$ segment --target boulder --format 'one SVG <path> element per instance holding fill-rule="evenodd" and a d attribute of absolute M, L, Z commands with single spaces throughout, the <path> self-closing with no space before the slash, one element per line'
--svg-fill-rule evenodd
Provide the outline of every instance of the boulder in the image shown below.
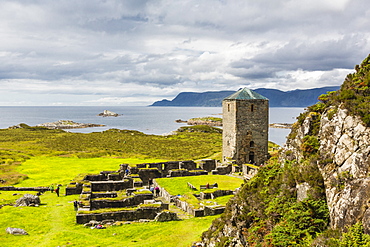
<path fill-rule="evenodd" d="M 296 185 L 297 191 L 297 201 L 302 201 L 307 198 L 308 198 L 308 193 L 311 188 L 311 186 L 306 182 L 302 183 L 300 183 Z"/>
<path fill-rule="evenodd" d="M 41 202 L 39 196 L 34 195 L 30 194 L 25 194 L 24 196 L 20 198 L 16 201 L 14 206 L 18 207 L 21 206 L 38 206 Z"/>
<path fill-rule="evenodd" d="M 89 222 L 84 224 L 85 227 L 94 227 L 94 226 L 102 224 L 103 223 L 98 221 L 92 220 L 90 221 Z"/>
<path fill-rule="evenodd" d="M 24 229 L 18 228 L 7 227 L 6 230 L 6 231 L 8 234 L 17 235 L 28 235 L 28 234 Z"/>
<path fill-rule="evenodd" d="M 154 220 L 155 221 L 159 222 L 170 221 L 179 220 L 179 219 L 176 213 L 168 211 L 163 211 L 159 213 L 158 213 Z"/>

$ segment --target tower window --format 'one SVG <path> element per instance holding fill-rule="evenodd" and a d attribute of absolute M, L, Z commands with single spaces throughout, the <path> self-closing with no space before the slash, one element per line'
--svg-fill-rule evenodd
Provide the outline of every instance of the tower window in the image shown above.
<path fill-rule="evenodd" d="M 251 148 L 254 147 L 254 141 L 250 141 L 250 146 Z"/>
<path fill-rule="evenodd" d="M 254 105 L 252 103 L 251 108 L 251 112 L 255 111 L 254 110 Z"/>
<path fill-rule="evenodd" d="M 227 104 L 228 112 L 230 112 L 230 104 Z"/>

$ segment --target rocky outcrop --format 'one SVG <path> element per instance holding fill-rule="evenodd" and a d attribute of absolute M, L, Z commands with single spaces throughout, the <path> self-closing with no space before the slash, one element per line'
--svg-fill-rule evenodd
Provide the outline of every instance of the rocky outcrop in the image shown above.
<path fill-rule="evenodd" d="M 25 194 L 24 196 L 20 198 L 16 201 L 14 206 L 16 207 L 25 206 L 39 206 L 40 202 L 40 198 L 38 196 L 30 194 Z"/>
<path fill-rule="evenodd" d="M 84 128 L 95 127 L 99 127 L 106 126 L 101 124 L 83 123 L 79 123 L 69 120 L 61 120 L 54 122 L 50 122 L 37 125 L 35 126 L 38 127 L 45 127 L 51 129 L 67 129 Z"/>
<path fill-rule="evenodd" d="M 370 128 L 366 127 L 360 117 L 349 115 L 348 111 L 341 106 L 328 108 L 321 116 L 310 112 L 300 126 L 296 124 L 293 137 L 288 140 L 280 158 L 281 162 L 285 160 L 302 160 L 304 156 L 301 148 L 304 141 L 304 136 L 312 134 L 314 120 L 320 117 L 320 126 L 318 135 L 319 139 L 319 158 L 317 163 L 324 180 L 326 194 L 326 198 L 330 214 L 330 223 L 332 228 L 343 230 L 348 226 L 354 225 L 357 221 L 361 221 L 364 227 L 365 233 L 370 233 L 370 222 L 369 218 L 370 214 L 370 181 L 369 173 L 370 165 Z"/>
<path fill-rule="evenodd" d="M 369 204 L 370 198 L 370 179 L 369 175 L 370 163 L 370 128 L 365 126 L 359 117 L 350 116 L 347 110 L 339 108 L 338 110 L 333 109 L 329 109 L 322 117 L 319 136 L 320 138 L 320 154 L 324 162 L 319 162 L 319 167 L 324 179 L 326 190 L 327 201 L 330 213 L 331 225 L 334 228 L 344 229 L 345 226 L 352 225 L 361 220 L 366 233 L 370 233 L 370 222 L 369 218 L 370 214 Z M 331 116 L 330 115 L 331 111 L 338 111 Z"/>
<path fill-rule="evenodd" d="M 8 234 L 17 235 L 28 235 L 28 234 L 24 229 L 18 228 L 7 227 L 6 230 L 6 231 Z"/>
<path fill-rule="evenodd" d="M 98 116 L 109 117 L 117 117 L 121 115 L 114 112 L 108 110 L 104 110 L 103 113 L 99 113 Z"/>
<path fill-rule="evenodd" d="M 168 211 L 163 211 L 159 213 L 158 213 L 154 220 L 154 221 L 163 222 L 168 221 L 172 221 L 179 220 L 179 219 L 176 213 Z"/>
<path fill-rule="evenodd" d="M 290 161 L 294 160 L 301 161 L 304 157 L 302 150 L 301 152 L 301 147 L 304 141 L 304 137 L 308 135 L 312 135 L 312 133 L 314 126 L 313 126 L 320 116 L 314 112 L 309 112 L 302 124 L 295 122 L 292 127 L 293 129 L 289 136 L 283 149 L 282 154 L 279 158 L 281 163 L 284 163 L 285 160 L 290 160 Z"/>

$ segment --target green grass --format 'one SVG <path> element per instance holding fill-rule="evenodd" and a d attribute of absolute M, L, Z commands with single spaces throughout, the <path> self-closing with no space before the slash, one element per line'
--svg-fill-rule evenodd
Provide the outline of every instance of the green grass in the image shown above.
<path fill-rule="evenodd" d="M 235 195 L 227 195 L 229 196 L 224 196 L 215 198 L 214 201 L 218 203 L 220 205 L 226 205 L 226 203 Z"/>
<path fill-rule="evenodd" d="M 65 186 L 73 179 L 80 174 L 98 174 L 102 171 L 114 171 L 120 169 L 119 164 L 124 163 L 132 164 L 150 162 L 159 162 L 164 160 L 154 159 L 149 160 L 139 159 L 128 159 L 106 158 L 90 158 L 85 159 L 75 158 L 51 157 L 41 156 L 36 157 L 26 161 L 16 168 L 19 173 L 27 174 L 28 178 L 20 182 L 17 186 L 27 187 L 28 186 L 48 186 L 51 184 L 61 184 Z"/>
<path fill-rule="evenodd" d="M 124 246 L 139 247 L 154 246 L 188 246 L 199 238 L 201 233 L 208 228 L 211 222 L 216 217 L 211 217 L 193 218 L 181 221 L 164 222 L 134 223 L 127 225 L 109 227 L 101 230 L 86 228 L 75 223 L 75 213 L 72 202 L 78 196 L 56 197 L 55 193 L 46 192 L 41 198 L 42 205 L 39 207 L 19 207 L 5 206 L 0 211 L 0 225 L 4 228 L 0 232 L 1 246 L 8 247 L 20 247 L 29 246 L 38 247 L 61 246 Z M 5 228 L 9 226 L 25 229 L 30 235 L 25 236 L 15 236 L 5 233 Z"/>
<path fill-rule="evenodd" d="M 243 180 L 239 178 L 229 176 L 219 175 L 202 175 L 200 176 L 174 177 L 175 178 L 160 178 L 156 180 L 160 186 L 165 188 L 172 195 L 182 195 L 188 192 L 200 193 L 199 192 L 200 185 L 213 184 L 216 182 L 218 183 L 218 189 L 225 190 L 234 190 L 239 187 L 240 187 L 243 182 Z M 187 186 L 187 182 L 191 183 L 194 186 L 199 190 L 197 191 L 193 191 Z M 213 191 L 212 189 L 210 190 L 203 190 L 206 191 Z"/>
<path fill-rule="evenodd" d="M 193 195 L 202 192 L 207 192 L 211 193 L 219 189 L 222 190 L 234 190 L 239 187 L 240 187 L 243 182 L 243 179 L 229 176 L 221 175 L 202 175 L 200 176 L 175 177 L 171 178 L 160 178 L 156 180 L 160 186 L 165 188 L 171 195 L 181 195 L 180 200 L 185 201 L 189 204 L 196 209 L 202 208 L 201 204 L 206 205 L 213 205 L 216 203 L 222 206 L 225 206 L 227 202 L 232 196 L 222 196 L 215 199 L 210 199 L 200 200 Z M 202 190 L 199 191 L 200 185 L 213 184 L 217 182 L 218 184 L 218 188 Z M 199 190 L 195 191 L 189 188 L 187 184 L 189 182 Z"/>
<path fill-rule="evenodd" d="M 36 128 L 23 125 L 24 128 L 16 129 L 0 129 L 0 179 L 5 181 L 4 185 L 11 185 L 19 182 L 26 178 L 28 174 L 21 173 L 17 167 L 23 162 L 32 158 L 41 156 L 58 157 L 81 158 L 113 158 L 157 160 L 195 160 L 212 157 L 219 158 L 221 151 L 221 133 L 211 133 L 195 132 L 191 133 L 183 132 L 179 132 L 175 135 L 166 136 L 146 135 L 138 131 L 120 130 L 114 129 L 102 132 L 97 132 L 85 134 L 81 133 L 71 133 L 60 130 L 51 130 L 43 128 Z M 104 166 L 105 161 L 100 165 Z M 42 163 L 42 167 L 46 166 Z"/>

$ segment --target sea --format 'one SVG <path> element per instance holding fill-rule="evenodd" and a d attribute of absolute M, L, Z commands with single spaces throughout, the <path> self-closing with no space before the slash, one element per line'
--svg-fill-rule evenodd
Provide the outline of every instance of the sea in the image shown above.
<path fill-rule="evenodd" d="M 191 118 L 212 116 L 215 117 L 222 117 L 222 107 L 160 107 L 138 106 L 0 106 L 0 129 L 4 129 L 22 123 L 32 126 L 39 124 L 61 120 L 71 120 L 80 123 L 85 123 L 102 124 L 106 126 L 98 127 L 78 129 L 70 129 L 65 131 L 84 133 L 99 132 L 113 128 L 118 129 L 136 130 L 146 134 L 161 135 L 168 134 L 182 126 L 186 126 L 186 123 L 177 123 L 176 119 L 187 120 Z M 294 123 L 299 114 L 303 112 L 305 108 L 277 107 L 273 107 L 269 109 L 269 123 Z M 291 129 L 285 129 L 269 128 L 269 140 L 281 146 L 285 144 L 286 138 Z M 97 116 L 105 110 L 108 110 L 121 115 L 117 117 L 107 117 Z"/>

